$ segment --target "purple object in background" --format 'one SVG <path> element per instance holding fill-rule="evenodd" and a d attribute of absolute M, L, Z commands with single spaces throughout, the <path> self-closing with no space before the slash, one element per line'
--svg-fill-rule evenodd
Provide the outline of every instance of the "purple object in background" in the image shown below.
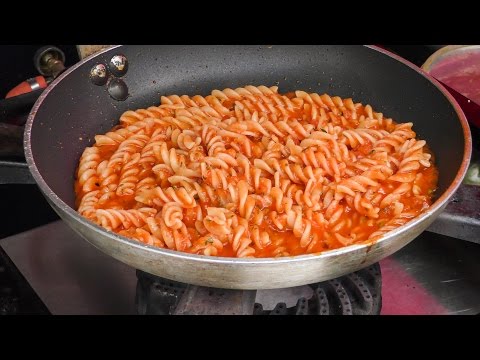
<path fill-rule="evenodd" d="M 445 83 L 439 80 L 439 81 L 452 95 L 459 104 L 464 112 L 469 122 L 479 128 L 480 128 L 480 105 L 475 101 L 463 95 L 456 90 L 449 86 Z M 479 80 L 479 86 L 480 84 L 480 78 Z"/>
<path fill-rule="evenodd" d="M 430 56 L 422 67 L 428 73 L 442 83 L 457 101 L 461 107 L 471 124 L 480 129 L 480 45 L 472 45 L 468 46 L 458 45 L 449 45 L 439 50 Z"/>

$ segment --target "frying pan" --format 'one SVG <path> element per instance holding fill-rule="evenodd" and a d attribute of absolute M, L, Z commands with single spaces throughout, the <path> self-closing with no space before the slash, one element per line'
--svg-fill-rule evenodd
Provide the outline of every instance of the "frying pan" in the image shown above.
<path fill-rule="evenodd" d="M 49 203 L 66 223 L 89 242 L 105 253 L 135 268 L 169 279 L 202 286 L 236 289 L 265 289 L 291 287 L 332 279 L 368 266 L 395 252 L 410 242 L 431 224 L 444 208 L 460 184 L 467 170 L 471 153 L 471 136 L 465 117 L 456 102 L 440 84 L 412 64 L 382 49 L 370 46 L 276 46 L 119 46 L 108 49 L 85 59 L 66 71 L 44 91 L 32 109 L 25 129 L 24 146 L 29 169 Z M 426 140 L 436 156 L 436 164 L 440 173 L 436 201 L 425 213 L 373 243 L 350 246 L 317 254 L 278 258 L 246 259 L 202 256 L 157 248 L 112 233 L 81 217 L 74 209 L 74 175 L 80 155 L 86 146 L 92 145 L 95 134 L 104 133 L 118 123 L 119 116 L 128 109 L 145 108 L 159 103 L 160 95 L 177 94 L 208 94 L 214 89 L 235 88 L 248 85 L 279 85 L 279 91 L 284 93 L 298 89 L 339 96 L 372 105 L 374 109 L 399 122 L 412 122 L 419 137 Z M 110 97 L 105 86 L 94 85 L 89 78 L 91 68 L 99 63 L 107 64 L 112 57 L 121 53 L 128 59 L 129 69 L 123 80 L 128 87 L 129 97 L 124 101 L 117 101 Z"/>

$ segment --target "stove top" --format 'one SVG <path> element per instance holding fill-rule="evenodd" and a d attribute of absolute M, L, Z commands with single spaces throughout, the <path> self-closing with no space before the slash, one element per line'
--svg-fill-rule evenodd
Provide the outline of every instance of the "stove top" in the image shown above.
<path fill-rule="evenodd" d="M 51 314 L 136 314 L 145 312 L 139 304 L 137 286 L 142 286 L 142 278 L 138 283 L 136 270 L 104 254 L 82 239 L 61 221 L 57 221 L 1 240 L 0 243 L 5 252 Z M 380 262 L 382 288 L 381 292 L 382 306 L 380 314 L 480 314 L 480 245 L 428 232 L 425 232 L 414 241 L 393 255 Z M 271 290 L 260 290 L 255 293 L 255 302 L 262 305 L 262 311 L 274 311 L 278 303 L 284 302 L 287 309 L 296 305 L 299 299 L 303 297 L 308 301 L 313 293 L 297 288 L 275 290 L 276 296 L 272 299 Z M 256 311 L 260 311 L 258 305 Z"/>
<path fill-rule="evenodd" d="M 293 288 L 257 291 L 244 291 L 220 289 L 192 287 L 186 284 L 165 279 L 137 270 L 137 283 L 135 303 L 138 314 L 147 315 L 221 315 L 226 313 L 240 315 L 379 315 L 382 306 L 381 289 L 382 282 L 379 263 L 337 279 Z"/>
<path fill-rule="evenodd" d="M 21 315 L 36 314 L 42 314 L 46 315 L 51 313 L 50 312 L 26 280 L 17 269 L 3 250 L 0 247 L 0 315 L 10 315 L 17 314 Z"/>

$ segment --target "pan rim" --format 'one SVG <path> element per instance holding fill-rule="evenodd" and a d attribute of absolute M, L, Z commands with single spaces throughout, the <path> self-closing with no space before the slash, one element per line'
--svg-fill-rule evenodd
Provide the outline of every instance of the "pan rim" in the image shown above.
<path fill-rule="evenodd" d="M 262 265 L 297 262 L 314 261 L 320 258 L 328 258 L 363 250 L 367 252 L 373 247 L 388 242 L 398 234 L 406 232 L 425 220 L 432 214 L 440 210 L 453 195 L 460 185 L 467 172 L 470 161 L 472 149 L 472 142 L 470 130 L 466 117 L 459 105 L 450 93 L 435 79 L 427 73 L 409 61 L 389 51 L 377 46 L 369 45 L 364 46 L 394 59 L 415 71 L 434 85 L 447 99 L 454 109 L 463 129 L 464 145 L 463 158 L 459 169 L 453 181 L 449 186 L 427 211 L 421 214 L 406 224 L 395 229 L 379 240 L 346 246 L 341 248 L 310 254 L 273 258 L 243 258 L 208 256 L 183 252 L 151 246 L 109 231 L 85 218 L 67 204 L 51 189 L 43 178 L 35 163 L 31 146 L 31 131 L 38 110 L 51 91 L 61 81 L 78 68 L 92 59 L 103 54 L 122 47 L 124 45 L 116 45 L 100 51 L 85 58 L 69 68 L 50 84 L 38 98 L 29 114 L 25 127 L 24 138 L 24 148 L 26 161 L 29 169 L 37 184 L 48 200 L 72 218 L 91 230 L 102 232 L 106 236 L 139 250 L 175 258 L 205 263 L 218 264 Z"/>

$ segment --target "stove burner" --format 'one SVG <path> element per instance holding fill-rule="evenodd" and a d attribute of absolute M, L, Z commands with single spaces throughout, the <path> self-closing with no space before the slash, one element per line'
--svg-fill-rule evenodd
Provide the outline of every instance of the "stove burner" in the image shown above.
<path fill-rule="evenodd" d="M 293 289 L 300 290 L 295 306 L 287 306 L 286 299 L 278 297 L 276 306 L 270 310 L 263 309 L 269 306 L 258 302 L 253 307 L 253 315 L 380 315 L 382 301 L 381 296 L 381 274 L 380 267 L 378 263 L 369 267 L 336 279 Z M 188 284 L 168 280 L 137 270 L 136 306 L 138 314 L 159 315 L 170 315 L 174 313 L 187 288 Z M 222 299 L 229 290 L 199 287 L 201 291 L 208 291 L 208 295 L 214 298 Z M 267 298 L 278 290 L 264 290 L 259 298 Z M 291 297 L 293 290 L 282 288 L 281 292 L 287 292 Z M 200 313 L 204 313 L 197 304 L 194 309 Z M 309 292 L 310 296 L 301 296 Z M 259 297 L 257 292 L 257 302 Z"/>

